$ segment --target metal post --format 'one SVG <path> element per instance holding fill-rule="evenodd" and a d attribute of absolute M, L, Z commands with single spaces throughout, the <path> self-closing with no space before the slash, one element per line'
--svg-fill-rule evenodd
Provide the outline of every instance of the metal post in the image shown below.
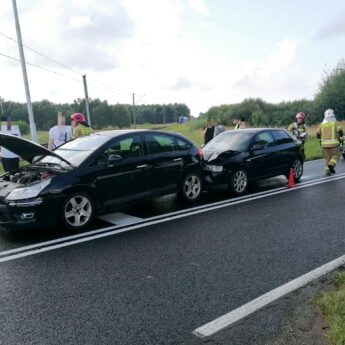
<path fill-rule="evenodd" d="M 132 96 L 133 100 L 133 123 L 135 130 L 136 128 L 136 119 L 135 104 L 135 95 L 133 92 Z"/>
<path fill-rule="evenodd" d="M 86 111 L 87 115 L 88 125 L 91 126 L 91 119 L 90 115 L 89 102 L 88 91 L 87 86 L 86 75 L 83 75 L 84 92 L 85 94 Z"/>
<path fill-rule="evenodd" d="M 16 0 L 12 0 L 15 22 L 19 51 L 21 62 L 22 71 L 23 77 L 26 96 L 27 107 L 29 118 L 31 137 L 32 141 L 37 142 L 37 135 L 32 106 L 30 93 L 28 80 L 26 68 L 24 52 L 22 43 L 22 39 L 19 21 L 18 17 L 18 13 L 16 4 Z"/>

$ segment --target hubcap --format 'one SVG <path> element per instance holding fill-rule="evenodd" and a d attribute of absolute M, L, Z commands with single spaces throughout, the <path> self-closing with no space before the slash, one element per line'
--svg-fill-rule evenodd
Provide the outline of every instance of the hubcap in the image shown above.
<path fill-rule="evenodd" d="M 234 189 L 237 193 L 241 193 L 244 192 L 247 186 L 247 177 L 244 171 L 240 170 L 236 172 L 233 178 L 233 185 Z"/>
<path fill-rule="evenodd" d="M 184 193 L 188 199 L 192 200 L 197 198 L 199 196 L 201 189 L 201 183 L 199 178 L 195 175 L 191 175 L 185 180 L 184 187 Z"/>
<path fill-rule="evenodd" d="M 295 160 L 297 161 L 294 161 L 293 165 L 293 169 L 294 177 L 297 179 L 299 179 L 302 173 L 302 165 L 300 161 L 299 160 Z"/>
<path fill-rule="evenodd" d="M 92 207 L 91 203 L 89 199 L 83 196 L 75 196 L 68 201 L 65 207 L 64 214 L 65 218 L 69 225 L 73 227 L 79 227 L 85 225 L 90 219 L 92 211 Z"/>

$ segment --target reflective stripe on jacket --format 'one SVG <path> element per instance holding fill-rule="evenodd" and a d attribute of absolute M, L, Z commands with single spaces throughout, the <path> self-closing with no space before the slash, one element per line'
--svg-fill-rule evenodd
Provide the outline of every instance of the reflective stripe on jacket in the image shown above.
<path fill-rule="evenodd" d="M 90 127 L 85 126 L 81 124 L 79 124 L 74 127 L 73 134 L 73 139 L 81 136 L 85 136 L 93 133 L 93 129 Z"/>
<path fill-rule="evenodd" d="M 328 148 L 335 147 L 339 146 L 341 141 L 343 141 L 343 132 L 341 126 L 337 125 L 337 123 L 335 122 L 328 122 L 326 123 L 322 123 L 319 128 L 317 133 L 319 138 L 321 139 L 321 147 Z"/>

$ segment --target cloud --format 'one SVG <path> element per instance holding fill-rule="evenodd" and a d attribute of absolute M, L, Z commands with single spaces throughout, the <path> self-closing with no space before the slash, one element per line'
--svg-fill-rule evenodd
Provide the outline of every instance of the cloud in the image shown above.
<path fill-rule="evenodd" d="M 334 37 L 345 36 L 345 12 L 341 13 L 339 13 L 333 20 L 327 23 L 324 27 L 320 29 L 316 35 L 314 37 L 315 39 L 320 40 Z"/>
<path fill-rule="evenodd" d="M 96 71 L 108 70 L 117 67 L 116 61 L 116 47 L 131 35 L 133 28 L 133 23 L 128 19 L 127 14 L 119 1 L 104 0 L 101 5 L 94 1 L 84 0 L 86 1 L 73 0 L 69 1 L 68 5 L 62 6 L 60 0 L 43 0 L 38 2 L 30 1 L 32 7 L 18 8 L 19 12 L 24 43 L 25 44 L 74 68 L 90 69 Z M 51 63 L 29 52 L 27 54 L 31 62 L 47 66 Z M 11 17 L 7 17 L 9 32 L 13 25 Z M 10 48 L 11 53 L 16 52 L 16 47 Z"/>
<path fill-rule="evenodd" d="M 165 88 L 168 90 L 180 90 L 192 87 L 193 85 L 191 81 L 185 78 L 180 78 L 176 80 L 174 84 L 168 87 Z"/>
<path fill-rule="evenodd" d="M 210 12 L 208 8 L 204 2 L 203 0 L 189 0 L 189 6 L 200 13 L 204 15 L 209 16 L 210 14 Z"/>

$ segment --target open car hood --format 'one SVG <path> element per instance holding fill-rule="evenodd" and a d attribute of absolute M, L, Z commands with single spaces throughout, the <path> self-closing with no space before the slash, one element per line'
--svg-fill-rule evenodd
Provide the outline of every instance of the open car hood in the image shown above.
<path fill-rule="evenodd" d="M 72 164 L 60 156 L 51 151 L 44 147 L 31 141 L 24 139 L 11 135 L 3 133 L 0 133 L 0 146 L 5 148 L 16 154 L 22 158 L 30 163 L 34 163 L 33 162 L 34 157 L 39 156 L 52 156 L 60 159 L 65 162 L 72 167 Z"/>

